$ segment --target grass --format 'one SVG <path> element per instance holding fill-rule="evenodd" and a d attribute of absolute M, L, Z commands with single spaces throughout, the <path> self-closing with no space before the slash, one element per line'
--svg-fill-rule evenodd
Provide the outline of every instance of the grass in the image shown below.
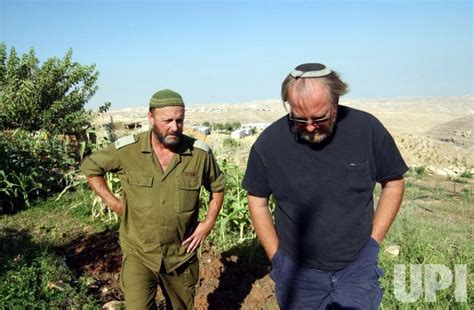
<path fill-rule="evenodd" d="M 473 183 L 466 183 L 461 190 L 453 193 L 451 181 L 441 177 L 429 176 L 420 179 L 418 174 L 406 177 L 406 191 L 403 205 L 390 231 L 384 240 L 379 258 L 381 266 L 385 271 L 385 275 L 382 279 L 382 285 L 384 289 L 384 297 L 381 309 L 438 309 L 470 309 L 474 302 L 472 298 L 473 278 L 469 270 L 473 264 L 472 218 L 474 217 L 474 202 L 472 198 Z M 397 299 L 394 293 L 394 270 L 396 264 L 402 264 L 409 270 L 409 264 L 420 264 L 424 266 L 431 264 L 440 264 L 448 267 L 453 274 L 455 266 L 459 264 L 467 266 L 468 270 L 467 282 L 468 298 L 467 302 L 457 302 L 454 295 L 455 283 L 445 289 L 436 291 L 436 303 L 426 301 L 424 293 L 415 303 L 404 303 Z M 398 245 L 401 253 L 396 257 L 384 251 L 389 245 Z M 408 294 L 410 288 L 409 277 L 407 270 L 405 287 Z"/>
<path fill-rule="evenodd" d="M 380 280 L 385 293 L 381 309 L 470 309 L 473 304 L 473 277 L 470 271 L 473 263 L 473 235 L 472 220 L 474 216 L 473 179 L 465 178 L 466 182 L 453 184 L 453 180 L 414 172 L 407 176 L 405 200 L 397 218 L 382 245 L 379 258 L 386 275 Z M 53 249 L 67 244 L 78 237 L 117 228 L 117 224 L 106 223 L 93 217 L 91 209 L 92 199 L 89 190 L 80 190 L 66 194 L 58 202 L 53 198 L 35 203 L 31 208 L 15 214 L 0 216 L 0 307 L 15 308 L 99 308 L 98 300 L 87 292 L 87 274 L 76 278 L 67 265 L 63 256 Z M 245 193 L 240 187 L 242 175 L 237 166 L 230 164 L 222 167 L 228 174 L 229 186 L 224 206 L 215 228 L 207 240 L 222 251 L 237 255 L 241 261 L 262 264 L 270 264 L 257 240 L 249 222 Z M 394 269 L 397 264 L 408 266 L 412 264 L 443 264 L 453 271 L 456 264 L 466 265 L 468 269 L 467 283 L 468 301 L 460 304 L 454 299 L 454 284 L 436 293 L 436 303 L 426 302 L 423 294 L 415 303 L 402 303 L 394 294 Z M 384 251 L 391 245 L 400 246 L 400 254 L 396 257 Z M 62 290 L 51 287 L 56 283 L 62 284 Z M 376 196 L 381 192 L 377 187 Z"/>
<path fill-rule="evenodd" d="M 58 202 L 53 198 L 37 203 L 34 207 L 12 215 L 5 215 L 0 218 L 0 308 L 73 308 L 77 309 L 100 308 L 94 296 L 89 295 L 85 282 L 81 277 L 76 278 L 65 262 L 64 256 L 58 254 L 55 248 L 65 245 L 77 237 L 108 229 L 113 227 L 97 220 L 93 220 L 86 205 L 90 195 L 82 191 L 65 194 L 63 199 Z"/>

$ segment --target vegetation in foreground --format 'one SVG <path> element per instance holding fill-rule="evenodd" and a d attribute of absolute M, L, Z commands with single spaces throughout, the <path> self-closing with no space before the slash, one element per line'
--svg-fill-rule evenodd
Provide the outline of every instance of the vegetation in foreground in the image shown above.
<path fill-rule="evenodd" d="M 5 307 L 25 306 L 35 308 L 53 307 L 80 308 L 98 308 L 100 301 L 88 289 L 88 274 L 75 276 L 65 262 L 65 258 L 57 249 L 79 237 L 117 228 L 117 224 L 92 217 L 92 198 L 86 187 L 79 187 L 74 192 L 66 193 L 57 201 L 54 197 L 34 203 L 31 208 L 12 215 L 3 215 L 0 219 L 0 241 L 1 247 L 0 266 L 0 299 Z M 473 202 L 473 179 L 463 178 L 464 183 L 458 183 L 457 190 L 453 192 L 453 180 L 414 173 L 408 176 L 405 202 L 396 221 L 382 246 L 380 260 L 385 273 L 381 281 L 385 293 L 381 309 L 427 309 L 431 308 L 456 309 L 469 309 L 473 302 L 472 298 L 473 278 L 470 272 L 467 278 L 468 301 L 460 303 L 454 297 L 454 285 L 436 292 L 436 303 L 426 302 L 424 294 L 414 303 L 403 303 L 395 298 L 393 281 L 395 264 L 443 264 L 453 270 L 455 265 L 460 264 L 472 267 L 472 226 L 470 220 L 474 214 Z M 246 262 L 261 264 L 268 264 L 252 230 L 246 207 L 245 192 L 239 186 L 242 174 L 235 165 L 224 165 L 229 177 L 229 187 L 225 204 L 215 228 L 207 241 L 222 251 L 230 251 Z M 391 255 L 385 250 L 391 245 L 397 245 L 400 249 L 399 255 Z M 410 290 L 410 283 L 406 284 L 406 291 Z M 244 247 L 247 251 L 238 251 Z"/>
<path fill-rule="evenodd" d="M 12 215 L 3 215 L 0 220 L 0 308 L 47 308 L 51 307 L 66 308 L 98 308 L 99 304 L 95 296 L 89 294 L 87 286 L 87 275 L 76 277 L 66 263 L 64 255 L 58 249 L 80 236 L 115 227 L 106 224 L 101 220 L 94 220 L 91 216 L 90 208 L 85 205 L 90 202 L 89 196 L 82 192 L 69 193 L 60 201 L 56 201 L 54 197 L 44 201 L 38 201 L 30 208 Z"/>

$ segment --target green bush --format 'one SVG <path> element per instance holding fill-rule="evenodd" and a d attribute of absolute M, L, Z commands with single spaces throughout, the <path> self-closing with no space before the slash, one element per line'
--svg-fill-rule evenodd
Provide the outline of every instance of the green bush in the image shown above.
<path fill-rule="evenodd" d="M 418 167 L 414 167 L 414 169 L 413 169 L 416 175 L 424 175 L 428 172 L 427 171 L 426 167 L 422 166 L 416 166 Z"/>
<path fill-rule="evenodd" d="M 236 140 L 232 138 L 228 137 L 223 140 L 223 146 L 226 147 L 231 148 L 235 148 L 240 146 L 240 143 Z"/>
<path fill-rule="evenodd" d="M 87 66 L 72 61 L 72 49 L 69 50 L 63 58 L 52 57 L 46 60 L 39 66 L 40 62 L 32 47 L 28 53 L 18 56 L 13 46 L 8 55 L 5 43 L 0 43 L 0 129 L 12 129 L 22 128 L 29 131 L 34 131 L 43 129 L 55 134 L 75 134 L 83 132 L 84 128 L 89 126 L 94 115 L 91 110 L 85 111 L 84 106 L 96 92 L 98 88 L 96 84 L 99 75 L 94 65 Z M 106 103 L 98 110 L 103 111 L 108 109 L 111 103 Z"/>
<path fill-rule="evenodd" d="M 464 178 L 470 179 L 473 178 L 474 174 L 469 170 L 464 170 L 459 176 L 459 177 Z"/>
<path fill-rule="evenodd" d="M 32 201 L 41 197 L 45 197 L 61 191 L 65 185 L 64 175 L 74 169 L 80 158 L 80 147 L 69 142 L 65 138 L 61 139 L 57 136 L 53 136 L 44 131 L 32 133 L 22 130 L 18 130 L 12 133 L 0 132 L 0 211 L 12 211 L 31 206 Z"/>
<path fill-rule="evenodd" d="M 239 122 L 235 122 L 229 123 L 231 122 L 226 122 L 225 124 L 219 123 L 213 123 L 210 125 L 212 129 L 213 130 L 226 132 L 228 133 L 241 127 L 241 125 Z M 205 122 L 202 124 L 206 123 L 209 124 L 209 122 Z"/>

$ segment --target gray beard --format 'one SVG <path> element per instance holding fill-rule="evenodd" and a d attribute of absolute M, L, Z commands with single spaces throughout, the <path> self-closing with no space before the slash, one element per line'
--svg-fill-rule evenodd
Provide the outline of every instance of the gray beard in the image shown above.
<path fill-rule="evenodd" d="M 311 144 L 317 144 L 322 142 L 328 137 L 332 134 L 334 127 L 335 123 L 332 123 L 330 127 L 329 127 L 327 131 L 321 132 L 310 133 L 305 131 L 299 132 L 297 132 L 297 134 L 300 139 L 305 141 Z"/>
<path fill-rule="evenodd" d="M 154 133 L 156 138 L 161 142 L 160 143 L 167 147 L 172 147 L 172 148 L 176 147 L 179 143 L 181 135 L 182 134 L 178 134 L 177 137 L 177 139 L 174 139 L 170 137 L 166 136 L 162 136 L 157 130 L 153 130 Z"/>
<path fill-rule="evenodd" d="M 302 133 L 298 133 L 299 138 L 309 143 L 314 144 L 320 143 L 326 139 L 329 135 L 331 133 L 316 133 L 300 132 Z"/>

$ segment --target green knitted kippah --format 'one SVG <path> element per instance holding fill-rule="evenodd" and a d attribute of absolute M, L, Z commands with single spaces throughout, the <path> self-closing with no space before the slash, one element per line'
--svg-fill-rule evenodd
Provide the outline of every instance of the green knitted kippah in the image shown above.
<path fill-rule="evenodd" d="M 151 97 L 149 105 L 151 107 L 158 108 L 170 106 L 183 106 L 184 108 L 184 103 L 182 98 L 180 94 L 176 92 L 169 89 L 166 89 L 158 91 Z"/>

